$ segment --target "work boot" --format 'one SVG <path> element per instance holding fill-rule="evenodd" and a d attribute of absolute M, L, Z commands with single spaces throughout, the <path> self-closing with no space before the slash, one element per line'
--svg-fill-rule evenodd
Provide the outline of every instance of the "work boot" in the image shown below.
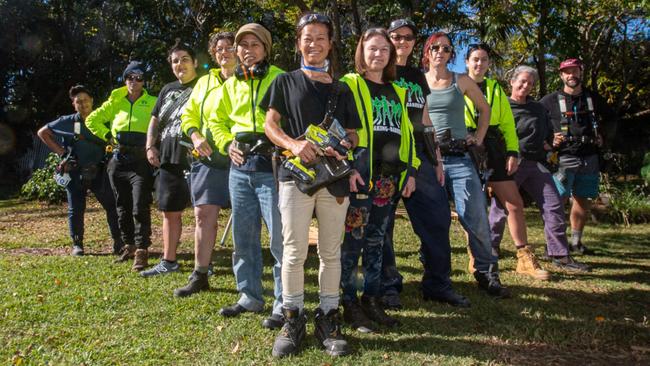
<path fill-rule="evenodd" d="M 125 245 L 121 250 L 121 251 L 118 257 L 114 262 L 115 263 L 119 263 L 127 261 L 133 258 L 135 253 L 136 249 L 134 245 Z"/>
<path fill-rule="evenodd" d="M 283 357 L 296 354 L 299 352 L 300 346 L 305 337 L 306 331 L 306 326 L 307 318 L 304 311 L 299 311 L 297 307 L 283 307 L 282 310 L 285 322 L 277 336 L 276 336 L 272 350 L 272 355 L 275 357 Z"/>
<path fill-rule="evenodd" d="M 510 290 L 501 284 L 498 271 L 493 271 L 490 266 L 490 270 L 486 272 L 477 271 L 473 274 L 478 283 L 479 288 L 484 290 L 490 295 L 499 298 L 507 298 L 511 297 Z"/>
<path fill-rule="evenodd" d="M 564 270 L 574 272 L 591 272 L 592 268 L 588 265 L 583 263 L 578 262 L 569 255 L 565 256 L 551 257 L 552 263 L 557 267 Z"/>
<path fill-rule="evenodd" d="M 516 273 L 530 276 L 538 280 L 546 281 L 551 279 L 551 273 L 543 269 L 538 262 L 533 252 L 527 246 L 517 250 L 517 256 L 518 260 L 516 269 Z"/>
<path fill-rule="evenodd" d="M 121 253 L 124 247 L 124 244 L 120 241 L 115 241 L 114 239 L 113 244 L 113 254 L 119 256 Z"/>
<path fill-rule="evenodd" d="M 343 316 L 346 323 L 352 328 L 362 333 L 370 333 L 375 332 L 374 326 L 373 326 L 371 321 L 366 315 L 360 305 L 357 298 L 351 301 L 343 301 L 343 307 L 344 311 Z"/>
<path fill-rule="evenodd" d="M 590 249 L 585 246 L 580 242 L 579 241 L 577 245 L 569 245 L 569 249 L 571 252 L 575 252 L 576 254 L 585 255 L 591 255 L 595 254 L 595 251 Z"/>
<path fill-rule="evenodd" d="M 178 297 L 186 297 L 192 295 L 201 291 L 205 291 L 209 289 L 208 277 L 207 273 L 201 273 L 195 270 L 191 274 L 189 282 L 186 286 L 178 288 L 173 291 L 173 294 Z"/>
<path fill-rule="evenodd" d="M 84 249 L 82 244 L 74 244 L 72 248 L 71 255 L 74 256 L 83 256 L 84 254 Z"/>
<path fill-rule="evenodd" d="M 383 326 L 392 327 L 398 326 L 400 323 L 398 320 L 386 314 L 379 298 L 380 297 L 374 297 L 362 295 L 361 300 L 361 306 L 364 312 L 368 318 Z"/>
<path fill-rule="evenodd" d="M 381 301 L 382 299 L 382 305 L 383 305 L 385 309 L 392 310 L 398 310 L 402 309 L 402 306 L 399 294 L 387 294 L 382 296 Z"/>
<path fill-rule="evenodd" d="M 342 356 L 350 354 L 350 349 L 341 332 L 341 321 L 338 309 L 332 309 L 326 314 L 319 308 L 317 308 L 315 316 L 315 324 L 314 335 L 317 339 L 321 347 L 325 349 L 325 353 L 331 356 Z"/>
<path fill-rule="evenodd" d="M 132 270 L 135 271 L 141 271 L 148 266 L 148 250 L 145 248 L 140 248 L 135 251 L 134 260 L 134 262 L 132 266 Z"/>

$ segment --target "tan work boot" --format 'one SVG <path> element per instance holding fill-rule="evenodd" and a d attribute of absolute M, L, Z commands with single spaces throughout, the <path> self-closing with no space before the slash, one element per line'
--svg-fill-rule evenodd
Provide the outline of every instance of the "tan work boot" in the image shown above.
<path fill-rule="evenodd" d="M 132 270 L 135 271 L 140 271 L 147 267 L 148 265 L 148 250 L 146 249 L 137 249 L 135 252 L 135 257 L 134 262 L 132 266 Z"/>
<path fill-rule="evenodd" d="M 517 273 L 527 275 L 539 280 L 545 281 L 551 279 L 551 273 L 543 269 L 538 262 L 534 254 L 528 247 L 525 247 L 517 250 L 517 255 L 518 261 L 516 271 Z"/>
<path fill-rule="evenodd" d="M 114 260 L 114 263 L 119 263 L 124 262 L 134 257 L 134 254 L 136 249 L 134 245 L 125 245 L 121 250 L 121 251 L 117 259 Z"/>
<path fill-rule="evenodd" d="M 473 274 L 476 270 L 474 266 L 474 258 L 472 254 L 471 250 L 469 246 L 467 246 L 467 251 L 469 259 L 468 264 L 468 272 L 471 274 Z"/>

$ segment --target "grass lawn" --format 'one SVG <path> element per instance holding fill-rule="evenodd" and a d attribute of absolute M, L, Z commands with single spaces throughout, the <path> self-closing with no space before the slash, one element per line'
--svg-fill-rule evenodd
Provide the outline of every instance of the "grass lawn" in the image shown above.
<path fill-rule="evenodd" d="M 231 268 L 231 242 L 214 252 L 216 276 L 210 279 L 211 291 L 185 299 L 174 298 L 171 290 L 185 284 L 193 265 L 192 242 L 193 218 L 190 210 L 186 210 L 180 255 L 182 272 L 146 280 L 130 271 L 130 264 L 113 264 L 104 214 L 93 200 L 86 218 L 86 257 L 71 258 L 67 230 L 66 207 L 12 200 L 0 202 L 0 364 L 103 365 L 114 364 L 173 365 L 440 365 L 512 364 L 517 365 L 617 365 L 650 364 L 650 228 L 649 224 L 629 227 L 589 224 L 584 240 L 586 245 L 597 250 L 597 255 L 577 258 L 592 265 L 596 270 L 584 276 L 555 271 L 553 281 L 543 283 L 515 275 L 514 248 L 508 235 L 501 263 L 502 279 L 513 291 L 513 299 L 494 300 L 479 292 L 472 277 L 466 271 L 468 260 L 462 231 L 456 222 L 452 227 L 452 274 L 455 288 L 473 302 L 470 309 L 459 310 L 443 304 L 424 302 L 417 291 L 422 269 L 418 257 L 419 243 L 406 219 L 397 219 L 395 238 L 398 266 L 405 279 L 403 302 L 405 309 L 395 313 L 402 323 L 401 327 L 381 334 L 363 335 L 346 329 L 346 334 L 356 352 L 348 357 L 333 360 L 319 350 L 313 337 L 313 310 L 317 304 L 317 259 L 315 251 L 310 251 L 306 272 L 307 308 L 311 310 L 307 341 L 300 356 L 284 360 L 272 359 L 271 349 L 275 334 L 262 328 L 261 321 L 271 311 L 268 303 L 264 314 L 247 314 L 237 319 L 225 319 L 218 315 L 219 307 L 237 300 Z M 529 237 L 540 255 L 544 241 L 541 221 L 536 212 L 528 209 Z M 161 252 L 160 215 L 153 211 L 154 229 L 151 263 L 155 263 Z M 272 284 L 271 274 L 268 266 L 264 273 L 264 284 L 270 299 Z M 230 212 L 223 211 L 219 221 L 222 229 Z M 269 252 L 265 249 L 265 262 L 271 263 Z"/>

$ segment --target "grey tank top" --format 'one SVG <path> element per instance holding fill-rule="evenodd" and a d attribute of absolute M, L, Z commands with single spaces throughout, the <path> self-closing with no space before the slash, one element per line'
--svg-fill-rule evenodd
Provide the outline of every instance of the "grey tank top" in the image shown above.
<path fill-rule="evenodd" d="M 457 84 L 457 74 L 452 72 L 453 80 L 451 85 L 443 89 L 430 89 L 430 93 L 427 97 L 428 112 L 433 125 L 435 128 L 438 141 L 440 141 L 441 137 L 449 130 L 453 139 L 465 139 L 467 132 L 464 117 L 464 109 L 465 105 L 464 96 Z"/>

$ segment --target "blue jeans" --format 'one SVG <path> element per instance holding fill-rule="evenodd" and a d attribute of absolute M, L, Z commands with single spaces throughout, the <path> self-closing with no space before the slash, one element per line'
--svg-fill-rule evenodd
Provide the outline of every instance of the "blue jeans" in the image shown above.
<path fill-rule="evenodd" d="M 447 189 L 454 199 L 456 210 L 461 224 L 469 236 L 469 246 L 475 261 L 475 269 L 480 272 L 488 272 L 491 264 L 495 272 L 498 268 L 498 257 L 492 254 L 490 234 L 485 193 L 482 191 L 481 183 L 475 168 L 469 156 L 466 154 L 462 156 L 443 156 L 446 184 Z"/>
<path fill-rule="evenodd" d="M 68 204 L 68 220 L 70 235 L 74 244 L 83 245 L 84 231 L 84 218 L 86 206 L 86 194 L 87 190 L 84 186 L 79 172 L 75 172 L 75 174 L 71 174 L 71 180 L 66 189 Z M 113 240 L 114 247 L 121 247 L 123 243 L 120 235 L 115 197 L 112 191 L 106 170 L 103 165 L 99 165 L 96 176 L 91 183 L 89 188 L 94 194 L 106 213 L 106 217 L 109 227 L 110 234 Z"/>
<path fill-rule="evenodd" d="M 451 221 L 451 216 L 448 198 L 445 188 L 441 186 L 436 176 L 435 168 L 424 152 L 423 146 L 417 145 L 417 155 L 422 162 L 420 166 L 416 180 L 416 189 L 410 197 L 404 199 L 406 209 L 414 231 L 420 239 L 420 260 L 423 264 L 424 270 L 420 287 L 424 297 L 431 297 L 440 296 L 452 290 L 450 277 L 451 269 L 451 250 L 449 236 Z"/>
<path fill-rule="evenodd" d="M 269 172 L 259 172 L 241 171 L 231 167 L 229 178 L 230 196 L 232 207 L 232 225 L 234 246 L 233 259 L 233 270 L 238 290 L 240 294 L 239 304 L 250 311 L 261 311 L 264 305 L 262 281 L 263 267 L 261 240 L 261 219 L 265 221 L 270 237 L 270 250 L 275 262 L 273 267 L 274 295 L 273 313 L 281 314 L 282 296 L 281 268 L 283 249 L 283 243 L 281 221 L 278 205 L 278 195 L 273 174 Z"/>
<path fill-rule="evenodd" d="M 341 286 L 343 290 L 343 302 L 354 301 L 357 297 L 357 281 L 355 273 L 361 255 L 364 272 L 364 296 L 377 297 L 381 295 L 382 251 L 386 228 L 391 214 L 394 210 L 393 206 L 399 197 L 399 176 L 381 178 L 381 182 L 377 179 L 373 179 L 373 188 L 368 195 L 351 194 L 350 203 L 347 214 L 345 239 L 341 248 Z M 392 189 L 386 188 L 392 184 Z"/>

